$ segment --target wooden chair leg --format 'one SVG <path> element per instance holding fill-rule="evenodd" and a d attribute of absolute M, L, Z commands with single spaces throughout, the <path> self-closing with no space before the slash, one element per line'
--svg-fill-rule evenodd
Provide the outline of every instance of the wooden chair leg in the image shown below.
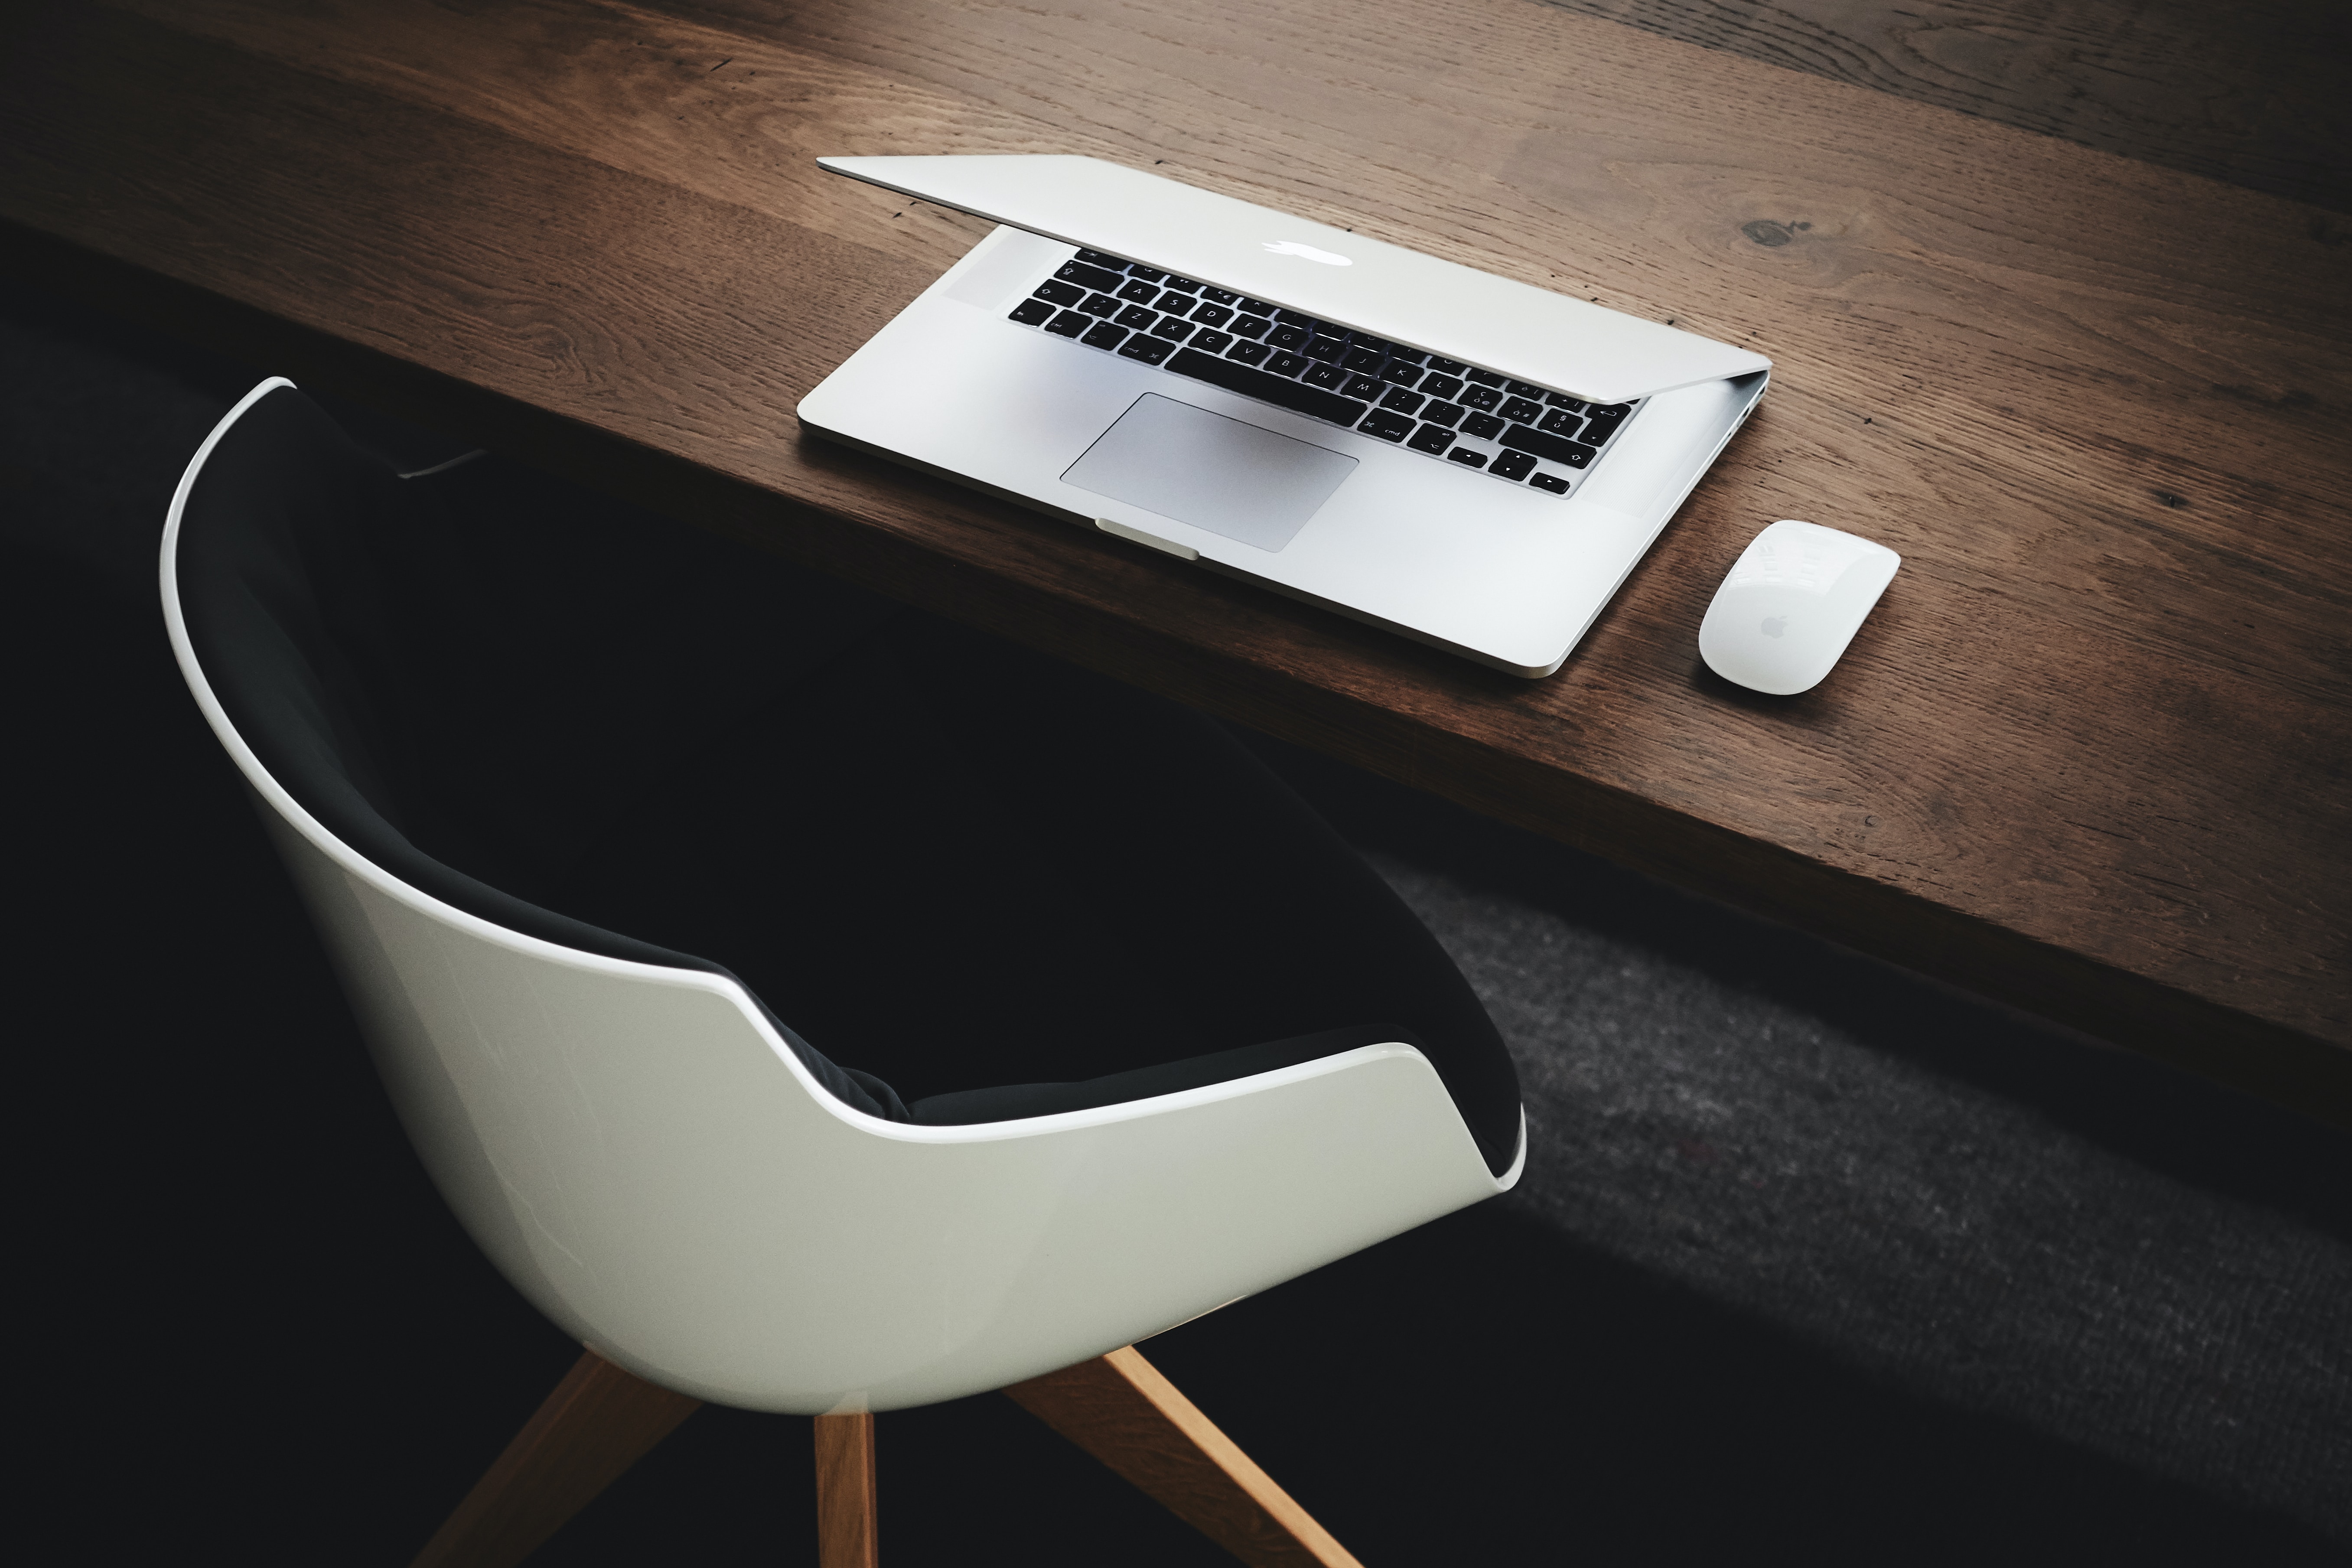
<path fill-rule="evenodd" d="M 512 1568 L 698 1408 L 702 1402 L 636 1378 L 592 1352 L 585 1352 L 415 1558 L 411 1568 Z"/>
<path fill-rule="evenodd" d="M 875 1417 L 870 1414 L 820 1415 L 814 1419 L 820 1568 L 878 1568 Z"/>
<path fill-rule="evenodd" d="M 1254 1568 L 1361 1568 L 1352 1556 L 1131 1346 L 1084 1363 L 1005 1388 L 1008 1396 Z"/>

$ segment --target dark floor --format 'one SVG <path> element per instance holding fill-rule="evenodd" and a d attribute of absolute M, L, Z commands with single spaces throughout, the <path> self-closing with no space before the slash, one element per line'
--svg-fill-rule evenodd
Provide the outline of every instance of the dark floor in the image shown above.
<path fill-rule="evenodd" d="M 1269 742 L 1267 752 L 1374 859 L 1454 950 L 1519 1054 L 1534 1139 L 1519 1190 L 1162 1337 L 1148 1352 L 1369 1563 L 1591 1561 L 2320 1563 L 2352 1559 L 2352 1139 L 2103 1050 Z M 313 939 L 168 658 L 152 594 L 153 541 L 177 469 L 251 373 L 21 295 L 0 316 L 0 626 L 16 672 L 15 1041 L 35 1068 L 13 1100 L 29 1220 L 21 1280 L 42 1396 L 26 1414 L 52 1465 L 22 1512 L 40 1561 L 119 1562 L 224 1551 L 250 1563 L 403 1563 L 575 1353 L 490 1273 L 438 1205 L 385 1110 Z M 1217 1563 L 1213 1549 L 994 1395 L 883 1418 L 884 1531 L 892 1562 Z M 545 1551 L 548 1564 L 812 1559 L 806 1423 L 706 1410 Z"/>

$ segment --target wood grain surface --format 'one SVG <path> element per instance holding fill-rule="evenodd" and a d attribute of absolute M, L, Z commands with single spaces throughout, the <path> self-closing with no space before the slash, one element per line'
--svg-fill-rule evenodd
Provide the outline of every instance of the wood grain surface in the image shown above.
<path fill-rule="evenodd" d="M 819 1568 L 877 1568 L 878 1562 L 878 1500 L 875 1417 L 870 1412 L 814 1417 L 814 1441 Z"/>
<path fill-rule="evenodd" d="M 1103 0 L 705 5 L 124 0 L 116 5 L 9 11 L 0 47 L 0 257 L 18 273 L 405 413 L 1633 865 L 2339 1121 L 2352 1121 L 2347 640 L 2352 256 L 2305 205 L 1525 0 L 1160 5 Z M 1522 683 L 800 437 L 793 404 L 979 235 L 977 223 L 817 173 L 818 153 L 1092 152 L 1759 349 L 1777 362 L 1773 392 L 1560 675 Z M 1782 515 L 1854 529 L 1902 551 L 1906 567 L 1832 680 L 1804 698 L 1753 698 L 1705 673 L 1693 641 L 1707 596 L 1754 530 Z"/>
<path fill-rule="evenodd" d="M 1843 82 L 1853 83 L 2345 213 L 2352 211 L 2352 95 L 2343 89 L 2344 66 L 2352 57 L 2352 10 L 2337 0 L 2259 0 L 2226 6 L 2189 0 L 1547 0 L 1550 4 Z M 2321 219 L 2327 231 L 2352 237 L 2352 225 Z"/>

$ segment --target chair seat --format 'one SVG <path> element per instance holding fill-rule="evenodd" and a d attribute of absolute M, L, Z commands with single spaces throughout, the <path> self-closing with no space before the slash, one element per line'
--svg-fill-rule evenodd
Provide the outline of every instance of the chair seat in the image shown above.
<path fill-rule="evenodd" d="M 1517 1139 L 1517 1078 L 1486 1014 L 1420 923 L 1305 805 L 1219 727 L 1183 709 L 489 459 L 404 482 L 289 386 L 248 409 L 188 498 L 178 574 L 190 637 L 236 726 L 274 776 L 344 842 L 406 883 L 496 924 L 593 954 L 740 977 L 824 1088 L 861 1111 L 935 1124 L 1045 1113 L 1287 1066 L 1329 1041 L 1406 1040 L 1432 1057 L 1493 1171 L 1508 1167 Z"/>
<path fill-rule="evenodd" d="M 164 542 L 165 614 L 189 686 L 247 781 L 341 971 L 394 1103 L 436 1184 L 508 1279 L 598 1356 L 666 1388 L 751 1408 L 820 1414 L 927 1403 L 1015 1383 L 1098 1355 L 1509 1186 L 1525 1145 L 1510 1061 L 1456 970 L 1373 873 L 1224 731 L 1171 704 L 486 461 L 403 481 L 282 383 L 257 389 L 215 432 L 184 479 Z"/>

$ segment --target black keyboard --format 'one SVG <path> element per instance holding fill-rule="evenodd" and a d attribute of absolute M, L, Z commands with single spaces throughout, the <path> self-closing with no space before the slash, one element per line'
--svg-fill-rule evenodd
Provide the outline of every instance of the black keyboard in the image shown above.
<path fill-rule="evenodd" d="M 1010 313 L 1013 321 L 1217 386 L 1505 479 L 1567 496 L 1640 404 L 1595 405 L 1454 360 L 1416 351 L 1109 255 L 1082 248 Z"/>

